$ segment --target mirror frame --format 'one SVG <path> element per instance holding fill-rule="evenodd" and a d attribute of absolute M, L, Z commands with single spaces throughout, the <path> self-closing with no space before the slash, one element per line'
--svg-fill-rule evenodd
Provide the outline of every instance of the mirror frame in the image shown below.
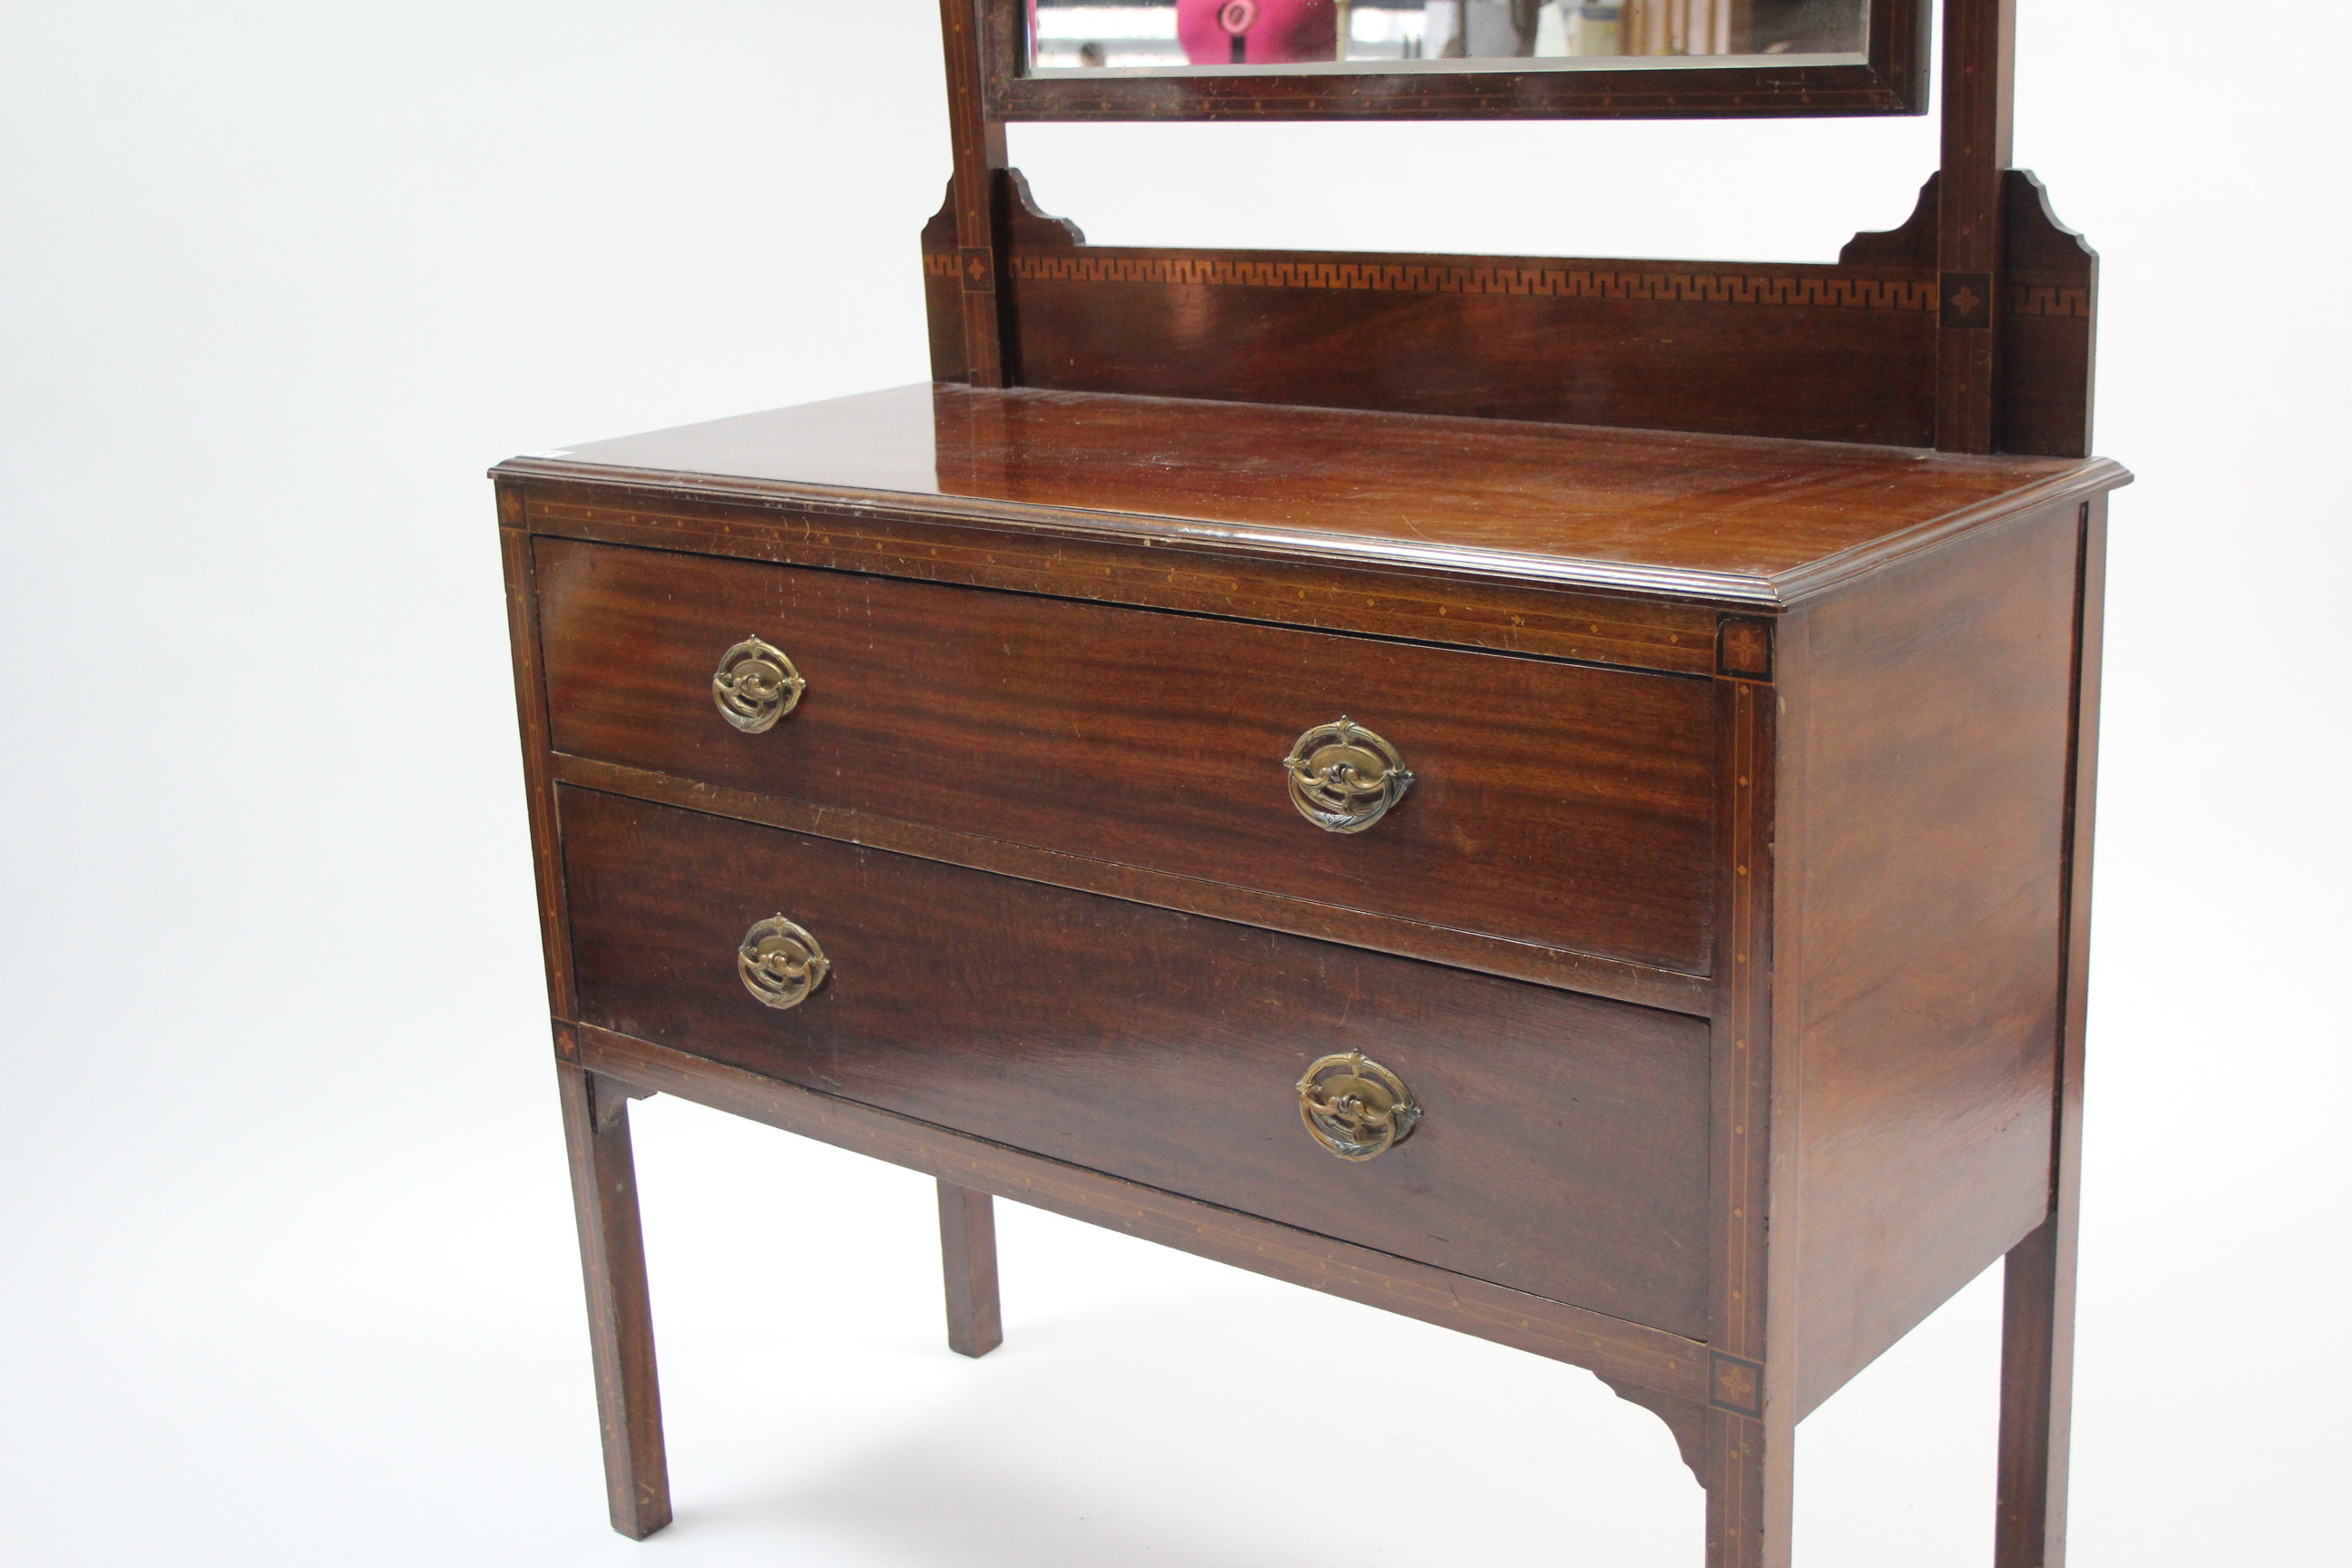
<path fill-rule="evenodd" d="M 1790 118 L 1920 114 L 1928 107 L 1930 0 L 1868 0 L 1868 50 L 1863 63 L 1790 66 L 1628 66 L 1581 69 L 1516 69 L 1504 66 L 1450 71 L 1302 73 L 1274 68 L 1186 75 L 1034 77 L 1025 74 L 1023 30 L 1027 0 L 968 0 L 977 6 L 984 110 L 989 121 L 1370 120 Z"/>

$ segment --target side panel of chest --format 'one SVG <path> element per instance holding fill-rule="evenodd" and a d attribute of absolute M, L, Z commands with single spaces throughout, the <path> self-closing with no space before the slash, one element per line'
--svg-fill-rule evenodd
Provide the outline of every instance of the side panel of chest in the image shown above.
<path fill-rule="evenodd" d="M 1975 536 L 1806 606 L 1783 623 L 1780 653 L 1787 710 L 1780 725 L 1776 1068 L 1792 1085 L 1776 1136 L 1794 1140 L 1800 1409 L 1810 1409 L 2040 1224 L 2050 1212 L 2059 1053 L 2083 515 L 2069 505 Z"/>

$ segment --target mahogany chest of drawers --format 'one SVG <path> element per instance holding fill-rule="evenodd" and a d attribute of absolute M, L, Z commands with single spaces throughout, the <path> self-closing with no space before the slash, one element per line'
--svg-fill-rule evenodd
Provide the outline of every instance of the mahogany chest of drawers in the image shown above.
<path fill-rule="evenodd" d="M 1006 1196 L 1585 1366 L 1664 1418 L 1708 1493 L 1711 1561 L 1748 1563 L 1785 1523 L 1793 1424 L 1969 1279 L 2010 1255 L 2002 1508 L 2032 1510 L 2039 1448 L 2063 1416 L 2066 1331 L 2105 494 L 2126 477 L 2113 464 L 937 384 L 515 459 L 496 469 L 547 958 L 616 1525 L 643 1535 L 669 1517 L 625 1104 L 671 1092 L 928 1172 L 940 1179 L 951 1342 L 975 1355 L 997 1342 L 991 1195 Z"/>

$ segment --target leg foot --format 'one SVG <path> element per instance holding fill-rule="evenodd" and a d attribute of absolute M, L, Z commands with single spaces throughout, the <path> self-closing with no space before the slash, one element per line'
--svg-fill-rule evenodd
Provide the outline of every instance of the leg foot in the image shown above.
<path fill-rule="evenodd" d="M 568 1064 L 559 1064 L 560 1089 L 582 1253 L 611 1520 L 616 1531 L 640 1540 L 671 1522 L 671 1514 L 646 1280 L 625 1091 L 620 1085 Z"/>
<path fill-rule="evenodd" d="M 941 1181 L 938 1184 L 950 1347 L 959 1353 L 976 1358 L 997 1347 L 1003 1341 L 992 1196 Z"/>
<path fill-rule="evenodd" d="M 2063 1568 L 2072 1372 L 2074 1263 L 2072 1227 L 2054 1215 L 2006 1255 L 1995 1568 Z"/>

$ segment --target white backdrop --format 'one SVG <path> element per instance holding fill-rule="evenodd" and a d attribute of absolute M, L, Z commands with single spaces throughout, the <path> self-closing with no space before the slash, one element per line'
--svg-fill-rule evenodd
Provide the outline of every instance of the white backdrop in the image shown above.
<path fill-rule="evenodd" d="M 1205 1568 L 1489 1561 L 1696 1564 L 1701 1500 L 1660 1425 L 1579 1373 L 1014 1208 L 1003 1208 L 1007 1345 L 976 1364 L 943 1349 L 929 1184 L 917 1177 L 663 1100 L 636 1115 L 678 1522 L 644 1546 L 608 1534 L 545 1028 L 487 465 L 508 454 L 923 378 L 918 234 L 948 174 L 933 4 L 11 4 L 0 8 L 0 1037 L 13 1107 L 0 1147 L 0 1559 L 31 1564 L 1184 1564 Z M 2075 1447 L 2075 1562 L 2137 1567 L 2328 1560 L 2347 1374 L 2324 1328 L 2346 1288 L 2345 784 L 2343 417 L 2347 12 L 2306 0 L 2221 16 L 2208 4 L 2026 0 L 2017 152 L 2105 255 L 2098 444 L 2140 474 L 2115 507 Z M 1935 159 L 1932 120 L 1841 125 L 1014 128 L 1013 151 L 1045 203 L 1101 240 L 1828 260 L 1850 232 L 1898 222 Z M 1801 1429 L 1800 1557 L 1808 1566 L 1988 1562 L 1998 1275 L 1965 1293 Z M 1332 1371 L 1363 1356 L 1409 1368 L 1384 1415 L 1355 1426 L 1321 1415 Z"/>

